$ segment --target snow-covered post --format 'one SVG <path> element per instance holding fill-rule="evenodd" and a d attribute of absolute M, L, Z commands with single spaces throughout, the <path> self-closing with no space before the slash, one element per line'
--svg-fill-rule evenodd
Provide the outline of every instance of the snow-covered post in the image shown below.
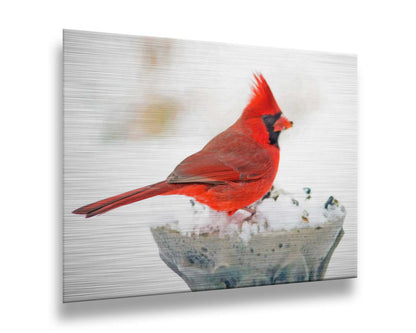
<path fill-rule="evenodd" d="M 264 285 L 319 280 L 323 278 L 332 255 L 344 233 L 342 226 L 346 214 L 345 209 L 332 196 L 326 201 L 319 203 L 311 198 L 309 189 L 305 189 L 306 197 L 299 200 L 281 190 L 270 192 L 265 198 L 253 205 L 255 212 L 252 216 L 240 216 L 240 223 L 235 223 L 237 217 L 230 218 L 213 212 L 205 222 L 195 227 L 192 232 L 182 232 L 179 225 L 164 225 L 152 228 L 152 234 L 158 246 L 161 259 L 186 282 L 192 291 Z"/>

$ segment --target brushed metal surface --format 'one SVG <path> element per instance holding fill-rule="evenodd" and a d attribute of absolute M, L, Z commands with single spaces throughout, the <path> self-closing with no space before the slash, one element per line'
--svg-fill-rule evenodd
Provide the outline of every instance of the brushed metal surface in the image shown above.
<path fill-rule="evenodd" d="M 328 279 L 354 277 L 357 273 L 357 138 L 358 129 L 356 56 L 190 41 L 162 39 L 64 30 L 64 302 L 72 301 L 187 291 L 187 285 L 161 261 L 149 228 L 154 222 L 166 219 L 166 212 L 182 209 L 186 202 L 170 197 L 157 197 L 120 208 L 98 217 L 87 220 L 70 212 L 85 204 L 164 179 L 183 158 L 201 149 L 208 140 L 233 123 L 241 113 L 249 98 L 253 72 L 262 72 L 268 81 L 282 110 L 296 126 L 281 135 L 281 163 L 276 182 L 280 187 L 294 191 L 306 186 L 312 187 L 312 195 L 326 197 L 333 195 L 346 207 L 347 215 L 344 225 L 345 234 L 333 256 L 326 273 Z"/>

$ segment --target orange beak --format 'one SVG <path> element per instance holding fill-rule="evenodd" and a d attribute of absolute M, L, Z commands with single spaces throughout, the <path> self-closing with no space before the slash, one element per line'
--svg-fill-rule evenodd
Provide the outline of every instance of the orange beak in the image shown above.
<path fill-rule="evenodd" d="M 293 122 L 288 120 L 286 117 L 282 116 L 274 123 L 273 127 L 275 132 L 281 131 L 293 127 Z"/>

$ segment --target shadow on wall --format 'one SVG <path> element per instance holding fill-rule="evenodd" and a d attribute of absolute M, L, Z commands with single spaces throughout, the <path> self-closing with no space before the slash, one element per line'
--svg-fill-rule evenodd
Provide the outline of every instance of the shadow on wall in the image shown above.
<path fill-rule="evenodd" d="M 212 309 L 218 309 L 219 305 L 223 310 L 229 307 L 240 307 L 245 304 L 249 305 L 254 303 L 266 305 L 273 305 L 295 301 L 300 302 L 313 298 L 317 298 L 322 299 L 344 297 L 352 294 L 354 289 L 355 280 L 347 279 L 337 280 L 290 284 L 277 286 L 270 286 L 234 289 L 183 293 L 165 295 L 161 295 L 105 300 L 60 304 L 58 307 L 58 317 L 62 320 L 75 320 L 79 319 L 112 315 L 125 315 L 130 313 L 147 315 L 148 313 L 177 312 L 189 312 L 195 309 L 202 311 Z"/>

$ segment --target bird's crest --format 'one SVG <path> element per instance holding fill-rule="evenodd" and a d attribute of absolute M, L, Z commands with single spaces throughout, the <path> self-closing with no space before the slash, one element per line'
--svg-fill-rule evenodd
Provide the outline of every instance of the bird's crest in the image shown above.
<path fill-rule="evenodd" d="M 281 111 L 278 105 L 268 84 L 262 74 L 254 74 L 254 79 L 255 81 L 252 88 L 252 96 L 249 103 L 245 109 L 244 114 L 246 117 L 259 116 L 267 114 L 275 114 L 281 112 Z"/>

